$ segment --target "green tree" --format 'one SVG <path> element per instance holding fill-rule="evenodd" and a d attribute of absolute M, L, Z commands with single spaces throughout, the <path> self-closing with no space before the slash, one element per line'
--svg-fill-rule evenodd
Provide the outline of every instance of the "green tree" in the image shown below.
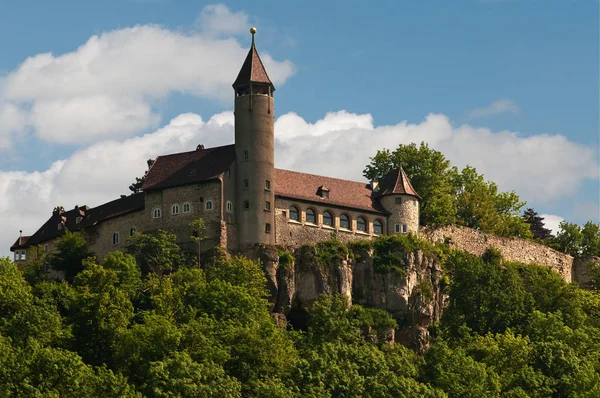
<path fill-rule="evenodd" d="M 438 224 L 443 225 L 455 223 L 456 207 L 455 197 L 453 193 L 452 178 L 456 171 L 450 168 L 450 161 L 445 158 L 443 154 L 431 148 L 423 142 L 418 146 L 413 143 L 406 145 L 401 144 L 392 152 L 386 149 L 377 152 L 363 171 L 364 176 L 369 179 L 376 178 L 380 179 L 391 170 L 402 167 L 406 173 L 416 191 L 422 198 L 420 209 L 420 225 Z"/>
<path fill-rule="evenodd" d="M 600 223 L 596 223 L 589 221 L 581 228 L 582 238 L 582 250 L 580 254 L 590 256 L 600 256 Z"/>
<path fill-rule="evenodd" d="M 82 232 L 71 232 L 66 228 L 64 234 L 56 242 L 56 249 L 52 251 L 48 257 L 48 265 L 52 268 L 59 271 L 64 271 L 67 280 L 72 281 L 75 276 L 83 269 L 83 263 L 87 258 L 95 256 L 90 250 L 86 239 Z"/>
<path fill-rule="evenodd" d="M 527 208 L 523 214 L 523 218 L 525 222 L 529 224 L 532 233 L 534 238 L 542 240 L 547 239 L 552 237 L 552 233 L 550 229 L 545 228 L 544 219 L 543 217 L 539 216 L 535 210 L 531 208 Z"/>
<path fill-rule="evenodd" d="M 563 221 L 559 224 L 559 231 L 555 237 L 554 242 L 559 250 L 564 252 L 573 256 L 578 256 L 582 252 L 583 235 L 580 227 L 576 224 Z"/>
<path fill-rule="evenodd" d="M 171 274 L 181 267 L 186 265 L 186 259 L 180 248 L 176 242 L 176 235 L 167 231 L 159 230 L 157 235 L 149 234 L 137 234 L 129 239 L 126 245 L 126 251 L 134 256 L 144 276 L 151 273 L 161 276 L 165 274 Z"/>
<path fill-rule="evenodd" d="M 197 243 L 198 247 L 198 253 L 197 251 L 198 261 L 198 267 L 201 267 L 201 246 L 202 242 L 206 239 L 206 228 L 204 220 L 201 218 L 199 218 L 190 223 L 190 227 L 194 233 L 191 237 L 192 240 Z"/>

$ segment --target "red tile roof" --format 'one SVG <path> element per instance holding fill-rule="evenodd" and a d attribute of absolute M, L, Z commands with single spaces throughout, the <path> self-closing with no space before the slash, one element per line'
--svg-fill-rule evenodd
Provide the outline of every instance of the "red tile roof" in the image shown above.
<path fill-rule="evenodd" d="M 145 191 L 150 190 L 161 189 L 178 186 L 201 182 L 217 178 L 229 168 L 235 159 L 235 148 L 233 144 L 225 146 L 204 149 L 200 147 L 195 151 L 171 154 L 158 157 L 146 175 L 142 189 Z"/>
<path fill-rule="evenodd" d="M 25 247 L 27 243 L 30 238 L 30 236 L 20 236 L 10 248 L 10 252 L 14 252 L 15 249 L 18 249 L 22 247 Z"/>
<path fill-rule="evenodd" d="M 275 88 L 268 76 L 263 64 L 253 43 L 238 75 L 233 85 L 234 88 L 252 83 L 265 83 L 271 85 L 272 91 L 275 91 Z"/>
<path fill-rule="evenodd" d="M 56 238 L 64 233 L 64 228 L 59 231 L 58 226 L 59 222 L 64 221 L 64 227 L 72 231 L 77 231 L 84 228 L 115 217 L 137 211 L 143 210 L 145 206 L 143 193 L 139 193 L 120 198 L 93 208 L 83 206 L 64 212 L 55 211 L 49 219 L 24 243 L 19 247 L 28 247 L 40 244 L 52 240 Z M 82 217 L 81 221 L 77 224 L 77 217 Z M 14 244 L 11 250 L 18 248 Z"/>
<path fill-rule="evenodd" d="M 380 182 L 379 188 L 379 192 L 381 196 L 397 194 L 402 194 L 414 196 L 421 200 L 420 197 L 412 185 L 406 174 L 402 168 L 396 169 L 389 172 L 384 176 Z"/>
<path fill-rule="evenodd" d="M 314 202 L 323 205 L 331 205 L 364 210 L 384 214 L 388 214 L 385 210 L 379 203 L 374 194 L 367 183 L 357 182 L 280 169 L 275 169 L 275 182 L 274 187 L 276 196 Z M 321 186 L 326 186 L 329 190 L 329 198 L 324 198 L 317 194 Z"/>

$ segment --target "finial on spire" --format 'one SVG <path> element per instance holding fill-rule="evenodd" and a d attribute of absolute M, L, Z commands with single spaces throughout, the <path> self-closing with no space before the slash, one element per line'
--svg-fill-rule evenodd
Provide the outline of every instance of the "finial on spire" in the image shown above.
<path fill-rule="evenodd" d="M 255 33 L 256 35 L 257 29 L 255 27 L 251 27 L 250 30 L 250 32 L 252 36 L 252 45 L 253 47 L 255 43 L 254 38 Z"/>

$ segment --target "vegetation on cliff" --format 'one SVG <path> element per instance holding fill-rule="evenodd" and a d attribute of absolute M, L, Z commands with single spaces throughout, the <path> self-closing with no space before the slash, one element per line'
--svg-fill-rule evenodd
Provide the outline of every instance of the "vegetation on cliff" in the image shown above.
<path fill-rule="evenodd" d="M 482 257 L 422 245 L 427 254 L 443 258 L 447 276 L 448 306 L 440 322 L 431 331 L 434 337 L 429 351 L 420 356 L 398 344 L 385 344 L 387 332 L 398 325 L 387 312 L 355 305 L 349 308 L 345 297 L 323 296 L 311 306 L 306 332 L 283 327 L 270 314 L 264 271 L 258 263 L 238 256 L 228 259 L 216 256 L 199 270 L 197 262 L 178 251 L 171 234 L 160 234 L 155 237 L 139 236 L 129 247 L 133 254 L 116 252 L 108 255 L 100 265 L 92 259 L 79 259 L 86 246 L 51 255 L 60 268 L 75 270 L 72 280 L 59 282 L 42 279 L 43 261 L 31 266 L 26 277 L 7 259 L 0 259 L 0 386 L 5 396 L 118 397 L 545 397 L 595 397 L 600 395 L 600 293 L 571 286 L 548 268 L 503 261 L 497 252 L 489 251 Z M 388 240 L 350 245 L 350 255 L 359 255 L 360 250 L 379 250 L 387 265 L 423 244 L 408 236 L 405 241 Z M 338 242 L 321 243 L 316 255 L 319 262 L 337 261 L 349 250 Z M 294 265 L 294 258 L 282 251 L 279 255 L 288 267 Z M 79 245 L 73 237 L 68 244 Z"/>

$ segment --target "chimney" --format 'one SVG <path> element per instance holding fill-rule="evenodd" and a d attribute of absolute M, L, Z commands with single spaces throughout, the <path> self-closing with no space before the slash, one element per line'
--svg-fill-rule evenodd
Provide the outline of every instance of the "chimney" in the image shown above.
<path fill-rule="evenodd" d="M 371 180 L 371 187 L 372 191 L 377 192 L 379 192 L 379 182 L 377 178 L 375 178 Z"/>
<path fill-rule="evenodd" d="M 197 150 L 204 150 L 205 148 L 206 147 L 202 144 L 199 144 L 196 149 Z"/>

